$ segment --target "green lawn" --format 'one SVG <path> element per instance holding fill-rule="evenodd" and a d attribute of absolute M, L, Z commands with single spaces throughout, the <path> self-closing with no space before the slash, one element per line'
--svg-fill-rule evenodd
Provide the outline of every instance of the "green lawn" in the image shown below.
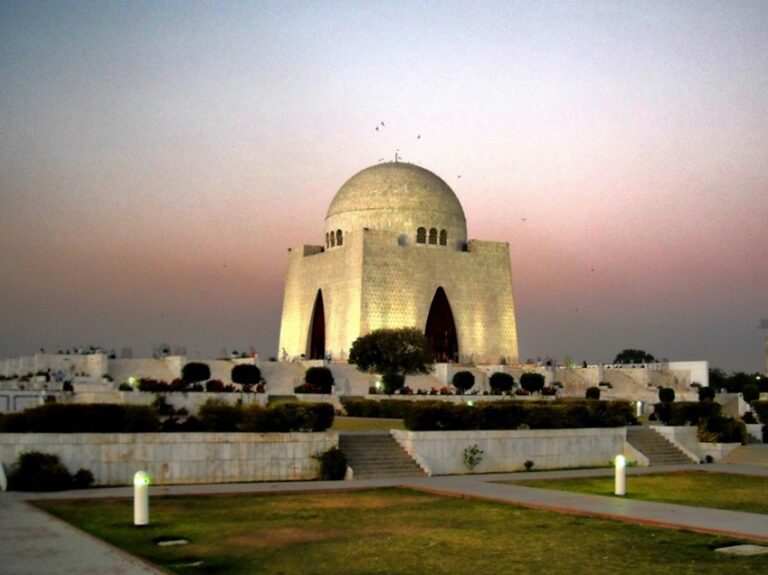
<path fill-rule="evenodd" d="M 713 473 L 702 471 L 692 471 L 649 475 L 626 476 L 626 497 L 635 499 L 766 514 L 768 515 L 768 483 L 765 478 L 741 475 Z M 534 487 L 601 495 L 613 495 L 615 478 L 607 477 L 558 480 L 530 480 L 510 482 L 516 484 Z"/>
<path fill-rule="evenodd" d="M 404 424 L 402 419 L 375 418 L 336 416 L 331 430 L 336 431 L 386 431 L 392 429 L 405 429 Z"/>
<path fill-rule="evenodd" d="M 173 573 L 362 575 L 366 574 L 471 575 L 630 573 L 634 575 L 753 573 L 765 573 L 766 557 L 730 557 L 710 550 L 727 542 L 720 537 L 638 526 L 625 523 L 520 508 L 499 503 L 445 497 L 399 489 L 320 494 L 169 497 L 151 499 L 151 525 L 140 529 L 132 526 L 132 500 L 39 501 L 38 506 L 135 555 L 139 555 Z M 177 536 L 190 540 L 189 546 L 158 547 L 152 540 Z"/>

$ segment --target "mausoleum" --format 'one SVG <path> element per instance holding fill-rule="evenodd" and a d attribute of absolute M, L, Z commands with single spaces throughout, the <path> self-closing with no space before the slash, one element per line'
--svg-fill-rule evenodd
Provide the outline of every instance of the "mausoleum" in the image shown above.
<path fill-rule="evenodd" d="M 326 214 L 323 244 L 292 247 L 284 294 L 279 347 L 280 360 L 299 357 L 345 359 L 355 338 L 380 328 L 416 327 L 425 333 L 439 360 L 485 363 L 518 362 L 518 349 L 509 250 L 507 243 L 467 239 L 466 219 L 460 201 L 445 181 L 430 171 L 409 163 L 393 162 L 370 166 L 351 177 L 337 192 Z"/>

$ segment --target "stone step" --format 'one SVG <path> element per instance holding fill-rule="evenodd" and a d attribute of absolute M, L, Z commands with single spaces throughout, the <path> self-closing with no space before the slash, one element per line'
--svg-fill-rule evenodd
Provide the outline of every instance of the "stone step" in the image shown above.
<path fill-rule="evenodd" d="M 353 470 L 355 479 L 406 477 L 424 476 L 424 472 L 402 448 L 389 433 L 363 434 L 339 434 L 339 447 L 347 453 L 349 464 Z"/>
<path fill-rule="evenodd" d="M 649 466 L 659 465 L 680 464 L 692 464 L 693 462 L 688 456 L 673 443 L 651 428 L 643 426 L 627 427 L 627 442 L 637 450 L 645 455 L 649 461 Z"/>

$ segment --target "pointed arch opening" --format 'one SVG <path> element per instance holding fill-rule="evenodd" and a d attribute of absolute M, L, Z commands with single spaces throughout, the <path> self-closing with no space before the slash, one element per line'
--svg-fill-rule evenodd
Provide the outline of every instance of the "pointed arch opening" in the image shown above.
<path fill-rule="evenodd" d="M 448 299 L 443 288 L 439 287 L 436 291 L 431 304 L 426 324 L 425 333 L 438 362 L 458 361 L 458 343 L 456 327 Z"/>
<path fill-rule="evenodd" d="M 312 316 L 309 327 L 309 333 L 307 355 L 309 359 L 323 359 L 325 356 L 325 331 L 324 308 L 323 299 L 321 290 L 318 290 L 313 308 Z"/>

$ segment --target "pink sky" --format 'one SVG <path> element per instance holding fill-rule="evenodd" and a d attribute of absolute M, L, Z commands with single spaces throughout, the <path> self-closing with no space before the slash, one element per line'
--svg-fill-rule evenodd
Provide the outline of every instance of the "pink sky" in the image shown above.
<path fill-rule="evenodd" d="M 596 6 L 577 3 L 258 3 L 254 5 L 180 3 L 0 2 L 0 357 L 92 343 L 146 354 L 154 343 L 184 344 L 191 356 L 254 346 L 264 358 L 276 354 L 287 247 L 322 242 L 324 214 L 337 189 L 357 171 L 395 153 L 438 174 L 453 187 L 467 214 L 470 237 L 511 243 L 521 358 L 552 355 L 607 362 L 624 347 L 638 347 L 668 359 L 704 359 L 727 370 L 757 371 L 765 365 L 759 320 L 768 315 L 768 64 L 768 6 L 765 2 L 617 3 Z"/>

